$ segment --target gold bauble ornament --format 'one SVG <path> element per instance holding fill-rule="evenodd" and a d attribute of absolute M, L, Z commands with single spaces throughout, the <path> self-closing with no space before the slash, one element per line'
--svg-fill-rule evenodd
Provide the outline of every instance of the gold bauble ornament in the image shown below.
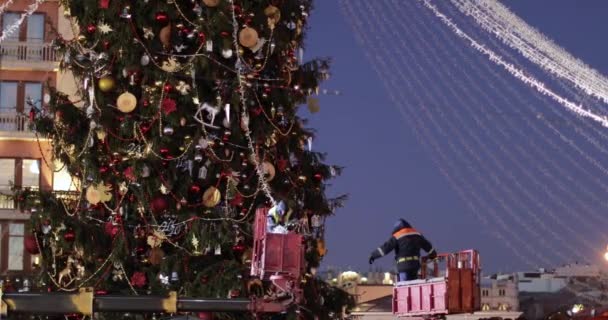
<path fill-rule="evenodd" d="M 204 192 L 203 197 L 203 205 L 209 208 L 215 207 L 219 203 L 221 199 L 221 195 L 220 191 L 216 188 L 212 186 L 213 187 L 210 187 Z"/>
<path fill-rule="evenodd" d="M 99 89 L 103 92 L 108 92 L 114 89 L 115 87 L 115 79 L 109 76 L 104 76 L 106 77 L 103 77 L 99 80 L 98 85 Z"/>
<path fill-rule="evenodd" d="M 170 47 L 171 45 L 171 25 L 169 24 L 161 29 L 159 34 L 159 38 L 162 44 L 166 47 Z"/>
<path fill-rule="evenodd" d="M 219 5 L 220 0 L 203 0 L 203 3 L 208 7 L 215 7 Z"/>
<path fill-rule="evenodd" d="M 276 173 L 275 168 L 270 162 L 266 161 L 262 164 L 263 171 L 266 181 L 272 181 L 274 178 Z"/>
<path fill-rule="evenodd" d="M 100 129 L 96 130 L 96 135 L 99 140 L 104 140 L 107 135 L 106 131 L 103 129 Z"/>
<path fill-rule="evenodd" d="M 244 27 L 239 33 L 239 43 L 243 46 L 249 48 L 255 47 L 257 44 L 259 39 L 257 31 L 255 29 L 248 27 Z"/>
<path fill-rule="evenodd" d="M 279 21 L 281 16 L 281 12 L 280 11 L 277 7 L 270 5 L 266 8 L 265 7 L 264 14 L 265 14 L 267 18 L 267 22 L 270 29 L 274 29 L 274 28 Z"/>
<path fill-rule="evenodd" d="M 153 265 L 160 265 L 165 255 L 163 251 L 160 247 L 158 247 L 152 249 L 149 254 L 149 262 Z"/>
<path fill-rule="evenodd" d="M 135 96 L 131 93 L 129 92 L 125 92 L 120 95 L 117 100 L 117 107 L 120 111 L 124 113 L 128 113 L 132 112 L 135 108 L 137 104 L 137 100 Z"/>
<path fill-rule="evenodd" d="M 327 250 L 325 244 L 323 240 L 318 240 L 317 243 L 317 251 L 320 257 L 323 257 L 327 252 Z"/>

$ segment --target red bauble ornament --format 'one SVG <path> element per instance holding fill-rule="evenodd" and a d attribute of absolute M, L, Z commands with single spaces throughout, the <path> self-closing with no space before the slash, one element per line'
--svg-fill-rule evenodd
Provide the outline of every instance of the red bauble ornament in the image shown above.
<path fill-rule="evenodd" d="M 34 255 L 40 253 L 39 248 L 37 242 L 37 240 L 34 235 L 27 235 L 24 240 L 24 244 L 26 251 L 30 254 Z"/>
<path fill-rule="evenodd" d="M 106 295 L 109 293 L 105 290 L 96 290 L 95 293 L 95 295 Z"/>
<path fill-rule="evenodd" d="M 89 24 L 86 28 L 87 32 L 90 34 L 91 34 L 95 33 L 97 28 L 96 25 L 92 24 Z"/>
<path fill-rule="evenodd" d="M 29 118 L 30 122 L 33 122 L 35 120 L 36 112 L 34 108 L 31 108 L 29 114 Z"/>
<path fill-rule="evenodd" d="M 103 166 L 99 168 L 99 172 L 103 174 L 104 173 L 105 173 L 110 169 L 106 166 Z"/>
<path fill-rule="evenodd" d="M 213 313 L 209 312 L 200 312 L 197 314 L 200 320 L 212 320 L 213 318 Z"/>
<path fill-rule="evenodd" d="M 155 13 L 155 21 L 159 23 L 164 25 L 165 24 L 169 21 L 169 17 L 167 13 L 162 11 Z"/>
<path fill-rule="evenodd" d="M 163 88 L 165 92 L 170 92 L 173 88 L 172 84 L 167 82 L 167 83 L 164 84 Z"/>
<path fill-rule="evenodd" d="M 194 194 L 196 194 L 200 192 L 201 191 L 201 187 L 198 185 L 191 185 L 190 188 L 190 192 Z"/>
<path fill-rule="evenodd" d="M 105 9 L 109 8 L 109 4 L 110 0 L 100 0 L 99 3 L 99 8 Z"/>
<path fill-rule="evenodd" d="M 165 196 L 158 196 L 151 200 L 150 206 L 152 213 L 156 214 L 160 214 L 167 210 L 169 207 L 169 201 L 167 197 Z"/>
<path fill-rule="evenodd" d="M 323 175 L 319 173 L 316 173 L 314 176 L 314 177 L 317 181 L 321 181 L 323 179 Z"/>
<path fill-rule="evenodd" d="M 133 274 L 130 280 L 130 282 L 134 287 L 139 288 L 140 288 L 146 285 L 147 281 L 147 279 L 145 273 L 141 272 L 138 271 Z"/>
<path fill-rule="evenodd" d="M 63 236 L 65 241 L 71 242 L 75 240 L 75 232 L 73 230 L 69 230 Z"/>
<path fill-rule="evenodd" d="M 232 248 L 235 253 L 241 253 L 245 250 L 245 246 L 241 244 L 236 244 L 238 245 L 234 245 Z"/>
<path fill-rule="evenodd" d="M 114 237 L 118 234 L 119 230 L 119 227 L 115 224 L 114 223 L 109 221 L 110 222 L 106 222 L 105 227 L 105 233 L 113 238 Z"/>

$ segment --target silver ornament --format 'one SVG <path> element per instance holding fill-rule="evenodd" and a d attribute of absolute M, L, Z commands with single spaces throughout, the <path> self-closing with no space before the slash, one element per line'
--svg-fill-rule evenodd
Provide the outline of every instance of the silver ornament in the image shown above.
<path fill-rule="evenodd" d="M 143 66 L 147 66 L 150 62 L 150 57 L 146 54 L 144 54 L 140 59 L 140 64 Z"/>
<path fill-rule="evenodd" d="M 222 56 L 227 59 L 232 57 L 233 53 L 232 49 L 223 49 L 222 52 Z"/>
<path fill-rule="evenodd" d="M 174 133 L 174 129 L 172 127 L 168 126 L 167 126 L 163 128 L 163 135 L 169 136 L 173 134 Z"/>

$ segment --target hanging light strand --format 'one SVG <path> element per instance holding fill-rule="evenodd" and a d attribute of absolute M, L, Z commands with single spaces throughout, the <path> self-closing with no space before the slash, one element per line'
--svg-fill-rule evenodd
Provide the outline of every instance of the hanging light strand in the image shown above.
<path fill-rule="evenodd" d="M 28 6 L 27 12 L 22 13 L 20 17 L 16 22 L 4 29 L 0 38 L 0 44 L 9 37 L 15 32 L 17 31 L 25 19 L 33 14 L 38 8 L 40 4 L 47 0 L 37 0 Z M 0 14 L 6 8 L 7 4 L 5 3 L 0 9 Z"/>

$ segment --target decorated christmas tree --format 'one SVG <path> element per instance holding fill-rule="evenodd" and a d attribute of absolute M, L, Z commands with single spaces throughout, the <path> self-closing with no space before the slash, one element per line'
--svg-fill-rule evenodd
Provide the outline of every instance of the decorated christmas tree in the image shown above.
<path fill-rule="evenodd" d="M 26 249 L 41 256 L 37 286 L 49 292 L 71 292 L 84 287 L 93 287 L 96 294 L 161 295 L 173 290 L 181 296 L 237 299 L 258 296 L 272 300 L 272 284 L 250 276 L 255 214 L 261 208 L 271 208 L 269 221 L 283 227 L 281 232 L 301 234 L 305 250 L 305 268 L 299 281 L 305 298 L 286 309 L 290 318 L 322 319 L 339 318 L 350 297 L 313 277 L 324 253 L 323 223 L 344 198 L 328 199 L 325 195 L 326 181 L 340 173 L 340 167 L 323 164 L 323 155 L 313 150 L 313 130 L 307 129 L 298 109 L 301 105 L 313 112 L 318 111 L 317 92 L 320 82 L 328 77 L 328 60 L 302 61 L 302 46 L 312 0 L 61 0 L 65 13 L 76 31 L 74 39 L 57 38 L 54 45 L 62 58 L 60 67 L 73 73 L 79 86 L 77 98 L 49 88 L 50 98 L 40 110 L 33 106 L 30 115 L 36 134 L 52 141 L 54 160 L 60 160 L 73 178 L 78 191 L 68 195 L 47 191 L 17 190 L 22 209 L 31 212 L 30 236 L 26 238 Z M 249 319 L 249 314 L 215 314 L 217 318 Z M 122 318 L 128 315 L 112 315 L 105 318 Z"/>

